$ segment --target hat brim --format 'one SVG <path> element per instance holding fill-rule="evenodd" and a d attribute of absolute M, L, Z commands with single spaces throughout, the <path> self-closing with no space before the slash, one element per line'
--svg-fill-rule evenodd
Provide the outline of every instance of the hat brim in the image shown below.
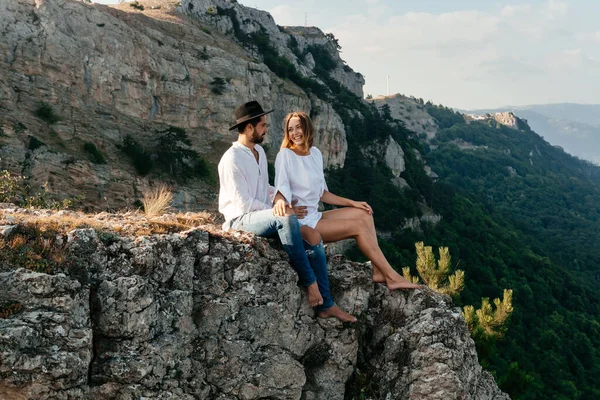
<path fill-rule="evenodd" d="M 263 113 L 252 116 L 247 117 L 244 119 L 238 122 L 234 125 L 229 128 L 229 130 L 232 130 L 236 128 L 240 125 L 255 118 L 260 117 L 267 114 L 271 113 L 275 110 L 272 110 L 264 112 Z"/>

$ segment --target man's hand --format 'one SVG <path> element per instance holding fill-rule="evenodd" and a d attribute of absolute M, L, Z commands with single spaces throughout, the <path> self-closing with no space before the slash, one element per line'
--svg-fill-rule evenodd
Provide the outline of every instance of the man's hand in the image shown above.
<path fill-rule="evenodd" d="M 290 205 L 286 203 L 285 199 L 283 197 L 276 199 L 276 200 L 273 207 L 273 214 L 276 216 L 284 216 L 290 212 L 291 207 Z"/>
<path fill-rule="evenodd" d="M 293 209 L 293 210 L 296 215 L 298 219 L 303 219 L 307 214 L 307 207 L 305 206 L 298 206 L 296 205 L 298 201 L 299 200 L 294 200 L 291 205 Z"/>

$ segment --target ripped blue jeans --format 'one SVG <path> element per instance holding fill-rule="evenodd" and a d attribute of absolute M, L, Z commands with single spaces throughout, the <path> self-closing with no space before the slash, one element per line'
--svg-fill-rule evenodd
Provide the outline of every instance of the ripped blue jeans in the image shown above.
<path fill-rule="evenodd" d="M 300 227 L 296 215 L 281 217 L 273 215 L 273 209 L 264 210 L 247 213 L 231 221 L 231 228 L 250 232 L 263 237 L 273 237 L 277 235 L 280 239 L 285 251 L 289 255 L 292 266 L 298 275 L 300 285 L 307 287 L 316 281 L 324 303 L 316 308 L 317 311 L 323 311 L 333 306 L 333 300 L 330 293 L 326 258 L 322 242 L 313 246 L 303 240 L 300 231 Z"/>
<path fill-rule="evenodd" d="M 323 311 L 328 309 L 334 305 L 329 286 L 327 264 L 323 243 L 322 241 L 318 244 L 314 246 L 305 241 L 303 241 L 307 256 L 316 277 L 320 293 L 323 298 L 323 304 L 316 307 L 316 311 Z"/>

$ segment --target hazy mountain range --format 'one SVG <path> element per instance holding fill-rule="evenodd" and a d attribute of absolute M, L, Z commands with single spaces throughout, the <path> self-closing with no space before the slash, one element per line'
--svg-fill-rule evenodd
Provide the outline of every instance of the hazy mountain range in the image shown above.
<path fill-rule="evenodd" d="M 558 104 L 549 104 L 518 106 L 510 106 L 494 109 L 464 110 L 460 112 L 480 114 L 491 112 L 510 111 L 514 112 L 518 117 L 526 119 L 533 130 L 545 138 L 551 144 L 560 146 L 573 155 L 600 165 L 600 105 L 594 105 L 567 103 Z"/>

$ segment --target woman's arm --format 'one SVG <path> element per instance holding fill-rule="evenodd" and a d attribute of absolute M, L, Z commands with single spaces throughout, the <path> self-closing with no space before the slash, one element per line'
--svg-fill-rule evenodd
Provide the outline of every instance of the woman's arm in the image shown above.
<path fill-rule="evenodd" d="M 325 203 L 332 205 L 351 207 L 359 208 L 364 210 L 371 214 L 373 213 L 372 208 L 365 202 L 359 202 L 335 195 L 327 190 L 324 190 L 320 200 Z"/>
<path fill-rule="evenodd" d="M 290 212 L 294 212 L 299 220 L 305 217 L 307 213 L 307 206 L 296 206 L 297 200 L 292 201 L 291 189 L 289 180 L 288 161 L 289 153 L 285 150 L 281 150 L 276 157 L 275 166 L 276 173 L 275 180 L 275 185 L 274 189 L 275 193 L 273 204 L 274 215 L 279 216 L 289 215 Z"/>

